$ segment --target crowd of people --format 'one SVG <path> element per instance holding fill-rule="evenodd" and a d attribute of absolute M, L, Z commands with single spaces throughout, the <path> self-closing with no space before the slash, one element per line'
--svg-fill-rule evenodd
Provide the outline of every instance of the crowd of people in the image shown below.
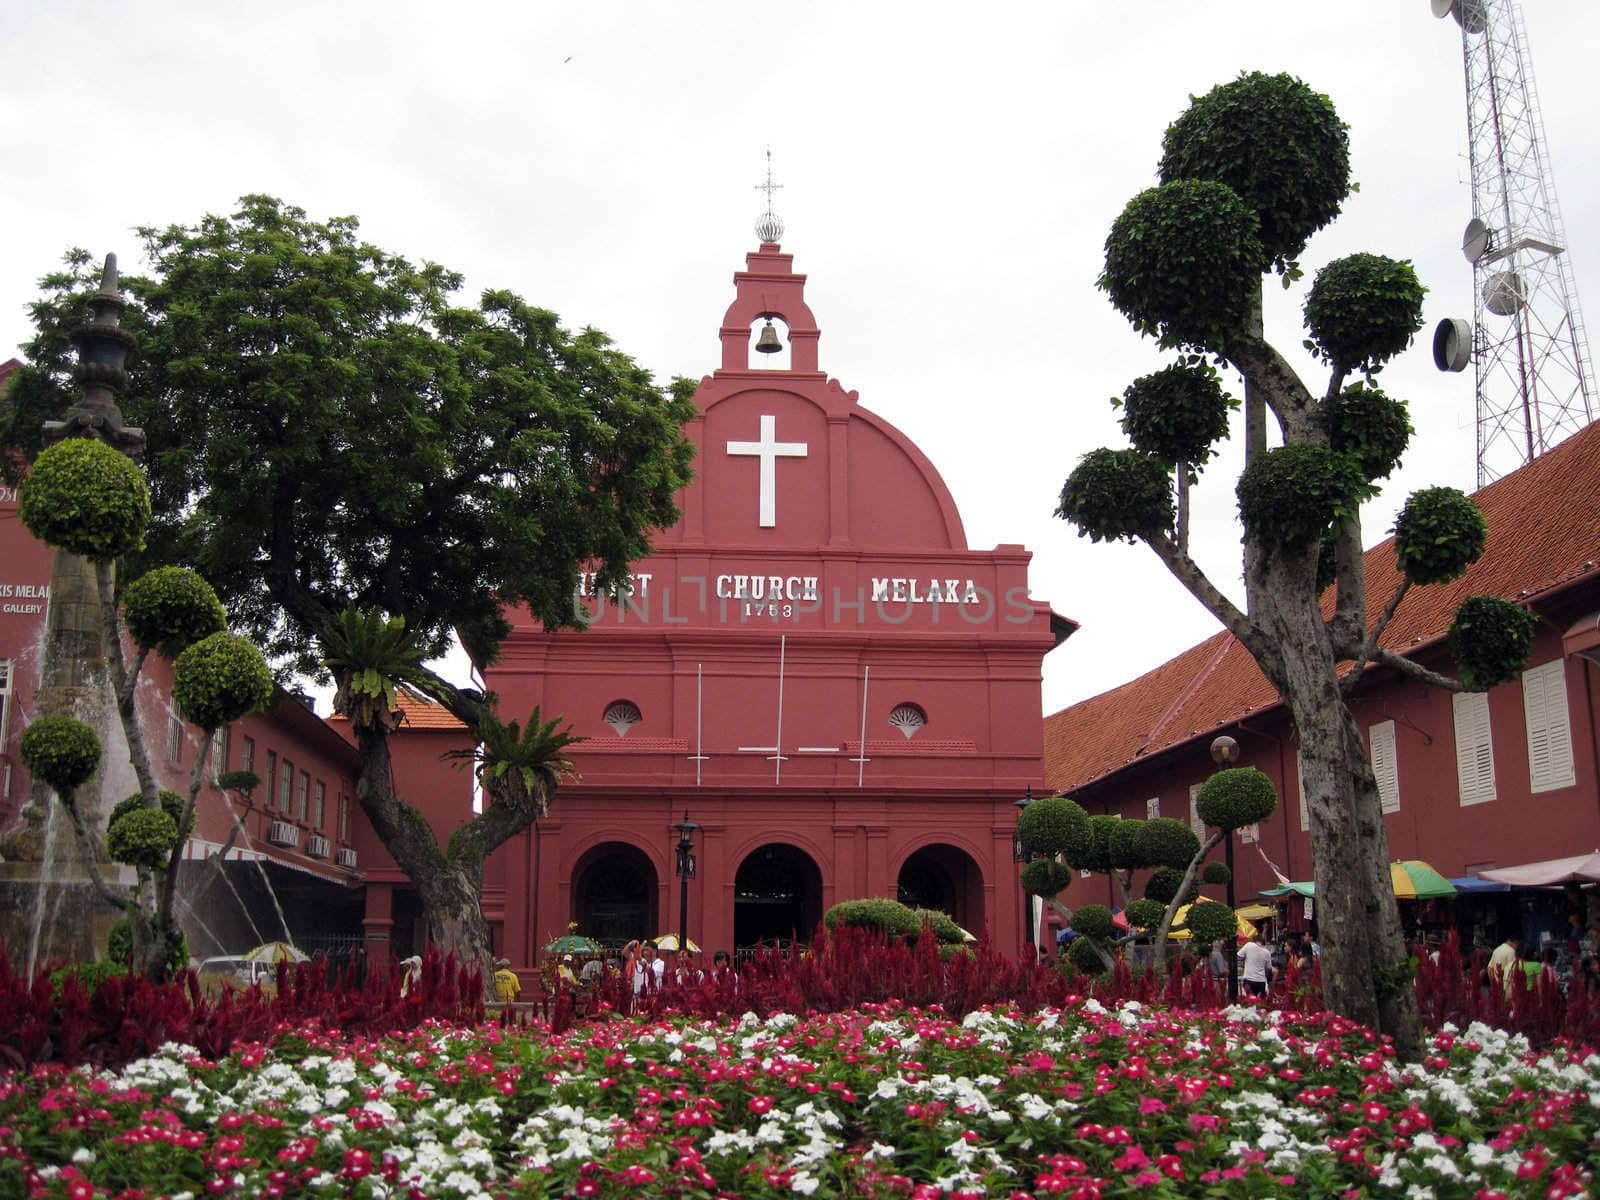
<path fill-rule="evenodd" d="M 620 951 L 586 957 L 579 967 L 573 954 L 565 954 L 555 961 L 552 981 L 574 990 L 582 999 L 596 992 L 606 978 L 622 979 L 631 994 L 636 995 L 671 984 L 691 985 L 732 976 L 734 969 L 732 957 L 726 950 L 715 951 L 707 967 L 699 950 L 691 945 L 680 954 L 672 946 L 663 950 L 654 939 L 628 941 Z M 494 980 L 496 998 L 501 1005 L 513 1005 L 519 1001 L 522 989 L 520 977 L 511 968 L 510 960 L 503 957 L 496 960 Z"/>

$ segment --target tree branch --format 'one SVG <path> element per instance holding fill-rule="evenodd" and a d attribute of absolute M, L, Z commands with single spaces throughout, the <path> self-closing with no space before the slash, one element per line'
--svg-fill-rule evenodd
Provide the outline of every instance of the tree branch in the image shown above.
<path fill-rule="evenodd" d="M 112 677 L 113 692 L 129 749 L 129 760 L 135 771 L 146 807 L 159 807 L 159 787 L 152 770 L 136 711 L 134 687 L 123 660 L 120 621 L 114 595 L 113 564 L 108 562 L 95 563 L 96 585 L 100 603 L 106 663 Z"/>
<path fill-rule="evenodd" d="M 134 897 L 134 893 L 121 894 L 99 873 L 98 860 L 101 850 L 93 841 L 80 812 L 74 802 L 70 802 L 58 795 L 58 800 L 68 813 L 83 851 L 84 863 L 92 884 L 102 899 L 115 908 L 123 910 Z"/>
<path fill-rule="evenodd" d="M 1358 657 L 1358 650 L 1362 646 L 1367 616 L 1364 563 L 1359 518 L 1344 522 L 1336 535 L 1336 606 L 1327 626 L 1337 657 Z"/>
<path fill-rule="evenodd" d="M 1196 563 L 1169 538 L 1148 536 L 1144 539 L 1173 575 L 1237 638 L 1248 646 L 1256 634 L 1255 624 L 1212 584 Z"/>
<path fill-rule="evenodd" d="M 1281 432 L 1298 434 L 1314 409 L 1315 401 L 1293 368 L 1264 337 L 1258 335 L 1231 339 L 1226 354 L 1227 360 L 1244 375 L 1247 384 L 1259 389 L 1262 397 L 1279 422 Z"/>
<path fill-rule="evenodd" d="M 1372 656 L 1372 662 L 1393 668 L 1401 673 L 1426 684 L 1451 692 L 1465 692 L 1472 691 L 1462 681 L 1445 676 L 1420 665 L 1413 660 L 1402 656 L 1384 647 L 1375 647 Z"/>

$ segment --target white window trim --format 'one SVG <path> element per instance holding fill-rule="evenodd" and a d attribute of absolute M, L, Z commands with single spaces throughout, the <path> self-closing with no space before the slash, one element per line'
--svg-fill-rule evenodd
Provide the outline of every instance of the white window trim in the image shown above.
<path fill-rule="evenodd" d="M 1493 801 L 1497 798 L 1494 763 L 1492 730 L 1487 694 L 1478 693 L 1455 693 L 1452 697 L 1460 805 L 1466 806 Z"/>
<path fill-rule="evenodd" d="M 1368 730 L 1369 756 L 1376 781 L 1382 812 L 1388 814 L 1399 812 L 1401 806 L 1399 790 L 1395 728 L 1394 720 L 1373 724 Z"/>
<path fill-rule="evenodd" d="M 1529 759 L 1530 789 L 1536 793 L 1571 787 L 1576 785 L 1570 714 L 1563 658 L 1523 671 L 1522 684 Z"/>
<path fill-rule="evenodd" d="M 1158 795 L 1147 799 L 1146 804 L 1146 819 L 1153 819 L 1160 817 L 1160 799 Z"/>

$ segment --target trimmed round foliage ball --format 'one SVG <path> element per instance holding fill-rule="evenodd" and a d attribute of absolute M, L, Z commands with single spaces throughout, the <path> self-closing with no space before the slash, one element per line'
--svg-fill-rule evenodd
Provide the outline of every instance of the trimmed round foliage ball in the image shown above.
<path fill-rule="evenodd" d="M 1352 457 L 1316 444 L 1297 442 L 1271 449 L 1257 457 L 1240 475 L 1235 491 L 1248 538 L 1266 548 L 1279 547 L 1293 551 L 1318 543 L 1325 531 L 1357 515 L 1360 503 L 1375 491 Z"/>
<path fill-rule="evenodd" d="M 1420 489 L 1411 495 L 1396 518 L 1393 529 L 1397 566 L 1414 585 L 1425 585 L 1452 581 L 1464 574 L 1469 566 L 1480 558 L 1486 546 L 1487 524 L 1476 502 L 1459 490 L 1446 487 Z"/>
<path fill-rule="evenodd" d="M 174 664 L 174 699 L 184 718 L 204 730 L 213 730 L 250 712 L 263 709 L 274 694 L 272 676 L 264 658 L 254 644 L 244 637 L 220 631 L 206 637 L 181 653 Z"/>
<path fill-rule="evenodd" d="M 1103 941 L 1113 940 L 1118 932 L 1114 923 L 1112 910 L 1103 904 L 1086 904 L 1074 910 L 1071 927 L 1081 935 Z"/>
<path fill-rule="evenodd" d="M 130 458 L 97 439 L 72 436 L 42 451 L 20 487 L 19 516 L 30 532 L 46 544 L 97 562 L 108 562 L 141 547 L 151 515 L 151 504 L 143 473 Z"/>
<path fill-rule="evenodd" d="M 1191 904 L 1186 915 L 1185 926 L 1191 933 L 1197 945 L 1209 945 L 1217 941 L 1230 939 L 1237 934 L 1238 920 L 1235 910 L 1224 904 L 1212 902 Z"/>
<path fill-rule="evenodd" d="M 1121 823 L 1118 818 L 1105 814 L 1097 814 L 1089 817 L 1090 829 L 1090 838 L 1087 852 L 1074 861 L 1074 866 L 1081 870 L 1101 872 L 1111 869 L 1109 841 L 1112 834 L 1112 827 Z"/>
<path fill-rule="evenodd" d="M 1109 867 L 1121 870 L 1145 865 L 1141 843 L 1143 831 L 1143 821 L 1125 820 L 1113 820 L 1107 841 L 1107 854 Z"/>
<path fill-rule="evenodd" d="M 1205 884 L 1223 886 L 1229 883 L 1233 878 L 1233 874 L 1224 861 L 1212 861 L 1205 864 L 1202 873 L 1202 880 Z"/>
<path fill-rule="evenodd" d="M 1073 877 L 1073 870 L 1049 857 L 1031 860 L 1024 866 L 1020 875 L 1021 886 L 1028 894 L 1049 898 L 1057 895 L 1071 884 Z"/>
<path fill-rule="evenodd" d="M 1405 402 L 1392 399 L 1376 388 L 1357 383 L 1346 388 L 1334 400 L 1329 410 L 1330 448 L 1353 457 L 1368 481 L 1387 478 L 1398 465 L 1413 432 Z"/>
<path fill-rule="evenodd" d="M 106 843 L 109 856 L 115 861 L 151 870 L 163 869 L 169 862 L 172 851 L 179 841 L 178 828 L 172 817 L 162 810 L 138 808 L 123 815 L 108 827 Z"/>
<path fill-rule="evenodd" d="M 1106 242 L 1105 266 L 1097 284 L 1138 332 L 1158 338 L 1162 346 L 1220 353 L 1246 326 L 1261 287 L 1261 275 L 1271 260 L 1258 235 L 1258 221 L 1248 204 L 1223 183 L 1182 177 L 1135 196 L 1116 219 Z"/>
<path fill-rule="evenodd" d="M 880 897 L 845 901 L 834 905 L 823 916 L 824 925 L 830 930 L 842 925 L 853 927 L 878 930 L 891 940 L 915 935 L 920 931 L 921 923 L 909 907 L 895 900 Z"/>
<path fill-rule="evenodd" d="M 1158 927 L 1166 912 L 1166 905 L 1148 898 L 1141 898 L 1130 901 L 1124 913 L 1131 927 L 1138 929 L 1154 929 Z"/>
<path fill-rule="evenodd" d="M 194 813 L 190 813 L 187 823 L 183 822 L 186 799 L 179 794 L 162 788 L 158 793 L 161 810 L 167 813 L 179 828 L 186 824 L 188 828 L 181 828 L 181 833 L 186 836 L 194 825 Z M 143 808 L 143 796 L 136 792 L 114 806 L 107 818 L 108 827 L 115 824 L 123 815 Z"/>
<path fill-rule="evenodd" d="M 918 925 L 917 931 L 919 935 L 925 922 L 940 943 L 947 945 L 959 945 L 967 941 L 965 933 L 949 914 L 937 909 L 916 908 L 910 910 Z"/>
<path fill-rule="evenodd" d="M 1181 179 L 1215 180 L 1227 185 L 1259 219 L 1259 238 L 1267 261 L 1282 267 L 1301 252 L 1310 236 L 1333 220 L 1350 190 L 1348 128 L 1339 118 L 1330 100 L 1291 75 L 1251 72 L 1196 98 L 1164 134 L 1160 176 L 1163 182 Z"/>
<path fill-rule="evenodd" d="M 1154 871 L 1146 883 L 1144 897 L 1165 905 L 1170 903 L 1177 895 L 1185 872 L 1177 868 L 1164 866 Z M 1198 883 L 1192 880 L 1184 902 L 1191 902 L 1198 893 Z"/>
<path fill-rule="evenodd" d="M 1123 540 L 1135 542 L 1141 537 L 1160 537 L 1176 523 L 1172 481 L 1168 466 L 1157 458 L 1137 450 L 1116 450 L 1101 448 L 1086 453 L 1064 483 L 1055 515 L 1073 523 L 1092 542 Z"/>
<path fill-rule="evenodd" d="M 1077 971 L 1092 975 L 1100 975 L 1107 972 L 1107 967 L 1092 942 L 1087 937 L 1080 937 L 1068 945 L 1067 956 Z"/>
<path fill-rule="evenodd" d="M 1175 868 L 1181 871 L 1186 869 L 1200 849 L 1200 841 L 1186 822 L 1170 818 L 1149 818 L 1140 823 L 1140 848 L 1143 865 Z"/>
<path fill-rule="evenodd" d="M 1037 799 L 1021 811 L 1017 826 L 1017 835 L 1024 849 L 1034 854 L 1047 856 L 1066 855 L 1069 863 L 1076 861 L 1090 851 L 1091 832 L 1087 813 L 1078 803 L 1064 796 L 1051 796 Z"/>
<path fill-rule="evenodd" d="M 153 650 L 171 660 L 198 640 L 226 629 L 226 612 L 211 585 L 194 571 L 176 567 L 161 567 L 147 572 L 127 587 L 122 600 L 122 611 L 125 625 L 137 645 L 143 650 Z"/>
<path fill-rule="evenodd" d="M 20 756 L 32 775 L 43 781 L 63 797 L 69 795 L 92 776 L 100 761 L 101 745 L 93 729 L 84 722 L 65 716 L 44 716 L 35 719 L 24 732 L 19 743 Z"/>
<path fill-rule="evenodd" d="M 1422 307 L 1425 289 L 1420 283 L 1410 262 L 1359 252 L 1330 262 L 1316 276 L 1303 307 L 1305 322 L 1319 357 L 1338 371 L 1372 371 L 1409 346 L 1415 333 L 1423 326 Z"/>
<path fill-rule="evenodd" d="M 1203 783 L 1196 797 L 1196 811 L 1206 825 L 1231 831 L 1264 819 L 1277 809 L 1277 800 L 1274 785 L 1269 777 L 1255 768 L 1231 768 L 1216 772 Z"/>
<path fill-rule="evenodd" d="M 262 783 L 261 777 L 251 770 L 239 769 L 220 773 L 216 779 L 217 786 L 225 791 L 243 791 L 247 797 Z"/>
<path fill-rule="evenodd" d="M 1170 466 L 1182 463 L 1197 469 L 1215 455 L 1214 443 L 1228 436 L 1229 412 L 1238 405 L 1223 389 L 1216 371 L 1204 363 L 1177 363 L 1133 382 L 1123 393 L 1121 426 L 1135 448 L 1159 459 Z"/>
<path fill-rule="evenodd" d="M 1471 690 L 1486 690 L 1515 677 L 1525 666 L 1533 645 L 1536 626 L 1536 618 L 1525 609 L 1500 597 L 1478 595 L 1467 597 L 1459 606 L 1448 634 L 1448 644 L 1463 683 Z"/>

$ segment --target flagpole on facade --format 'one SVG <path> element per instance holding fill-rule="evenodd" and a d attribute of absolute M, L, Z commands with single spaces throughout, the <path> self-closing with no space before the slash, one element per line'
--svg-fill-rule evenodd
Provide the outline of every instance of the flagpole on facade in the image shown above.
<path fill-rule="evenodd" d="M 780 666 L 778 684 L 777 715 L 777 727 L 774 751 L 775 773 L 775 785 L 781 783 L 782 735 L 785 662 L 786 654 L 786 635 L 780 635 Z"/>
<path fill-rule="evenodd" d="M 703 663 L 697 663 L 697 691 L 696 720 L 697 726 L 696 753 L 693 757 L 696 764 L 696 787 L 701 785 L 702 762 L 706 760 L 703 751 Z"/>
<path fill-rule="evenodd" d="M 858 788 L 864 786 L 864 767 L 867 760 L 865 751 L 866 745 L 866 729 L 868 706 L 868 691 L 870 683 L 870 665 L 864 665 L 860 735 L 858 751 Z"/>

